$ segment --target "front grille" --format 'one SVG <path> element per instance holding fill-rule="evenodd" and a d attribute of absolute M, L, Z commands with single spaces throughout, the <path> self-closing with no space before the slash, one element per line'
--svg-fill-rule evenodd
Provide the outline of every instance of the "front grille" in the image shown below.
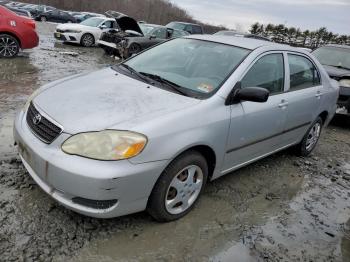
<path fill-rule="evenodd" d="M 118 200 L 93 200 L 77 197 L 76 197 L 72 199 L 73 203 L 74 203 L 85 206 L 90 208 L 97 209 L 108 209 L 112 207 L 116 204 L 117 204 Z"/>
<path fill-rule="evenodd" d="M 45 143 L 49 144 L 53 142 L 61 133 L 62 129 L 54 124 L 42 115 L 40 113 L 35 107 L 31 102 L 27 112 L 26 120 L 28 125 L 34 134 L 41 140 Z"/>

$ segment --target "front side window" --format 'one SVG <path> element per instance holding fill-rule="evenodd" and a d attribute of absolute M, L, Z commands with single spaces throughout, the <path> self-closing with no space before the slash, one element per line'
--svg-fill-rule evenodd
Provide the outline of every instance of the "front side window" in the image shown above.
<path fill-rule="evenodd" d="M 102 24 L 104 25 L 108 28 L 113 28 L 113 22 L 111 21 L 107 21 Z"/>
<path fill-rule="evenodd" d="M 158 28 L 154 30 L 151 34 L 155 36 L 156 38 L 161 39 L 166 39 L 167 37 L 167 32 L 166 28 Z"/>
<path fill-rule="evenodd" d="M 320 79 L 319 74 L 313 63 L 305 57 L 298 55 L 289 54 L 288 57 L 290 72 L 290 90 L 296 90 L 320 85 Z"/>
<path fill-rule="evenodd" d="M 164 43 L 148 50 L 130 59 L 124 63 L 140 73 L 151 75 L 156 75 L 173 83 L 192 93 L 195 93 L 203 97 L 207 97 L 221 86 L 232 72 L 251 51 L 243 48 L 217 43 L 193 39 L 179 38 Z"/>
<path fill-rule="evenodd" d="M 280 93 L 284 91 L 284 60 L 282 54 L 268 54 L 258 60 L 252 67 L 244 77 L 241 82 L 242 88 L 251 87 L 259 87 L 267 89 L 272 94 Z"/>

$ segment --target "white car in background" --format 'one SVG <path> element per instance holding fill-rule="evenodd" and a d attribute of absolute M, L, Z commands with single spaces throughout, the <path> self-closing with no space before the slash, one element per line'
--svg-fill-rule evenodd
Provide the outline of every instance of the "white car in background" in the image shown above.
<path fill-rule="evenodd" d="M 102 33 L 109 30 L 117 27 L 116 21 L 112 18 L 100 17 L 92 17 L 78 24 L 74 24 L 70 23 L 58 25 L 54 34 L 55 38 L 64 42 L 76 43 L 86 47 L 90 47 L 96 44 L 96 43 L 100 38 Z"/>

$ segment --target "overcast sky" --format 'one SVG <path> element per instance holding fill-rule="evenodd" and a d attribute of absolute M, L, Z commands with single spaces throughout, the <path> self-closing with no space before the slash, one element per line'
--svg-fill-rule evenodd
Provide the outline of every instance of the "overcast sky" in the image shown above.
<path fill-rule="evenodd" d="M 303 30 L 307 29 L 312 30 L 325 26 L 329 30 L 335 33 L 342 34 L 346 34 L 350 35 L 350 0 L 170 0 L 185 9 L 193 16 L 197 19 L 203 22 L 207 22 L 218 25 L 222 24 L 230 28 L 235 28 L 247 30 L 253 22 L 258 22 L 266 24 L 271 23 L 275 24 L 280 23 L 290 26 L 299 27 Z"/>

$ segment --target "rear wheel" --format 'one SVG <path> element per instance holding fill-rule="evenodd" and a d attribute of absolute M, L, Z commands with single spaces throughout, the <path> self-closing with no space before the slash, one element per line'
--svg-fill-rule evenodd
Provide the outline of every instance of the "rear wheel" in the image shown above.
<path fill-rule="evenodd" d="M 47 20 L 48 19 L 44 16 L 41 16 L 40 19 L 41 22 L 46 22 Z"/>
<path fill-rule="evenodd" d="M 7 58 L 11 58 L 15 57 L 18 53 L 20 49 L 20 47 L 19 43 L 17 39 L 10 35 L 4 34 L 0 34 L 0 57 Z"/>
<path fill-rule="evenodd" d="M 307 132 L 300 144 L 296 146 L 297 154 L 301 156 L 307 156 L 313 151 L 316 146 L 321 134 L 323 123 L 322 119 L 319 116 L 313 123 Z"/>
<path fill-rule="evenodd" d="M 191 211 L 203 190 L 207 180 L 208 174 L 208 167 L 205 158 L 199 153 L 195 151 L 188 151 L 174 160 L 164 171 L 158 180 L 151 194 L 147 209 L 150 215 L 156 220 L 160 222 L 167 222 L 179 219 Z"/>
<path fill-rule="evenodd" d="M 84 34 L 81 38 L 81 45 L 85 47 L 90 47 L 94 45 L 95 43 L 95 39 L 93 35 L 91 34 Z"/>

